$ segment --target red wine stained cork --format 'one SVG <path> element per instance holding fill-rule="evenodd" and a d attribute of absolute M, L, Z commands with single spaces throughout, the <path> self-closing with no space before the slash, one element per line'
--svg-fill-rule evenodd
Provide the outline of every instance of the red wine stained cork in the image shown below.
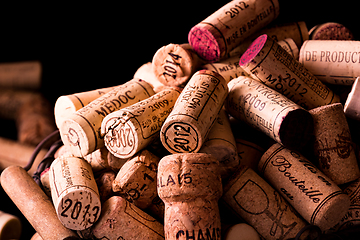
<path fill-rule="evenodd" d="M 354 181 L 360 177 L 360 172 L 354 149 L 350 131 L 343 108 L 342 103 L 337 103 L 316 108 L 309 111 L 313 117 L 314 121 L 314 134 L 315 138 L 314 153 L 319 162 L 318 168 L 338 185 Z"/>
<path fill-rule="evenodd" d="M 0 240 L 7 240 L 11 239 L 15 240 L 16 239 L 20 239 L 22 227 L 21 223 L 19 218 L 11 214 L 1 211 L 0 212 Z"/>
<path fill-rule="evenodd" d="M 360 74 L 360 68 L 358 67 L 360 63 L 360 41 L 326 40 L 309 40 L 304 42 L 304 43 L 300 50 L 299 61 L 317 78 L 326 83 L 344 85 L 352 85 L 354 81 Z"/>
<path fill-rule="evenodd" d="M 172 110 L 177 99 L 180 93 L 176 89 L 169 88 L 158 93 L 148 98 L 130 106 L 114 112 L 105 117 L 101 125 L 101 132 L 104 137 L 105 146 L 114 156 L 125 159 L 133 156 L 142 149 L 149 145 L 153 141 L 158 138 L 161 127 L 165 120 Z"/>
<path fill-rule="evenodd" d="M 193 49 L 200 57 L 209 62 L 215 62 L 224 57 L 233 49 L 244 41 L 248 37 L 274 20 L 279 15 L 279 4 L 277 0 L 246 0 L 242 1 L 232 1 L 228 3 L 191 29 L 188 35 L 188 40 Z"/>
<path fill-rule="evenodd" d="M 344 112 L 346 116 L 346 117 L 359 121 L 360 119 L 360 100 L 359 102 L 360 94 L 360 86 L 359 81 L 360 83 L 360 78 L 358 77 L 357 77 L 354 82 L 352 86 L 351 90 L 347 97 L 346 101 L 344 105 Z"/>
<path fill-rule="evenodd" d="M 87 105 L 69 116 L 62 124 L 59 130 L 60 130 L 61 138 L 64 144 L 70 146 L 72 153 L 76 156 L 83 157 L 95 150 L 104 146 L 103 136 L 101 134 L 101 124 L 103 119 L 112 112 L 131 105 L 149 97 L 153 95 L 154 93 L 151 85 L 140 79 L 134 79 L 124 84 L 117 87 L 100 97 L 91 102 Z"/>
<path fill-rule="evenodd" d="M 18 208 L 37 232 L 38 232 L 43 239 L 52 239 L 61 240 L 66 239 L 70 240 L 73 239 L 79 239 L 76 234 L 64 226 L 59 220 L 53 205 L 50 199 L 45 194 L 28 173 L 22 168 L 18 166 L 11 166 L 4 170 L 1 175 L 1 184 L 4 190 Z"/>
<path fill-rule="evenodd" d="M 244 121 L 255 128 L 263 132 L 276 141 L 292 149 L 300 149 L 304 147 L 311 138 L 313 130 L 313 121 L 309 112 L 274 90 L 268 87 L 260 82 L 248 77 L 240 77 L 233 80 L 228 84 L 229 88 L 229 94 L 225 105 L 229 114 L 238 119 Z"/>
<path fill-rule="evenodd" d="M 220 239 L 221 234 L 220 213 L 219 215 L 218 201 L 222 193 L 222 189 L 221 178 L 218 170 L 218 161 L 209 155 L 202 153 L 183 153 L 165 156 L 160 161 L 158 169 L 158 191 L 159 197 L 165 202 L 165 217 L 164 221 L 165 237 L 167 240 L 184 239 L 189 239 L 189 237 L 198 238 L 212 237 L 214 239 Z"/>
<path fill-rule="evenodd" d="M 24 89 L 38 90 L 41 86 L 41 82 L 42 68 L 40 61 L 27 61 L 29 62 L 24 62 L 2 63 L 0 65 L 0 86 L 3 87 L 19 88 Z"/>
<path fill-rule="evenodd" d="M 226 82 L 223 77 L 216 73 L 208 70 L 201 70 L 194 74 L 185 87 L 178 98 L 171 113 L 169 115 L 162 126 L 160 134 L 160 138 L 163 145 L 170 153 L 194 152 L 198 152 L 205 140 L 219 112 L 222 107 L 228 92 L 228 88 Z"/>
<path fill-rule="evenodd" d="M 224 186 L 224 193 L 221 200 L 239 216 L 252 226 L 264 239 L 272 240 L 279 239 L 290 239 L 295 237 L 301 229 L 307 225 L 307 224 L 296 212 L 286 200 L 253 170 L 244 166 L 236 172 Z"/>
<path fill-rule="evenodd" d="M 274 188 L 278 190 L 281 194 L 297 211 L 303 218 L 311 224 L 318 226 L 323 231 L 327 230 L 334 226 L 345 215 L 349 208 L 350 204 L 350 200 L 333 181 L 320 171 L 317 167 L 304 157 L 298 153 L 287 149 L 279 144 L 275 144 L 268 149 L 262 157 L 259 163 L 259 170 Z"/>
<path fill-rule="evenodd" d="M 150 206 L 157 195 L 156 181 L 157 177 L 157 167 L 160 159 L 156 156 L 147 150 L 143 150 L 138 154 L 134 157 L 126 162 L 117 174 L 112 186 L 114 192 L 118 192 L 122 195 L 126 195 L 128 200 L 141 209 L 145 209 Z"/>
<path fill-rule="evenodd" d="M 234 172 L 240 165 L 240 161 L 238 157 L 235 139 L 233 134 L 231 128 L 228 116 L 224 108 L 219 112 L 219 115 L 211 129 L 206 140 L 198 152 L 210 154 L 219 161 L 220 172 L 222 179 L 226 178 Z"/>
<path fill-rule="evenodd" d="M 309 38 L 312 40 L 352 40 L 355 38 L 354 37 L 352 33 L 348 28 L 343 25 L 339 23 L 331 22 L 327 22 L 329 23 L 326 23 L 314 26 L 309 32 L 310 36 Z"/>
<path fill-rule="evenodd" d="M 67 117 L 81 108 L 87 105 L 92 101 L 100 97 L 110 91 L 114 89 L 116 87 L 111 87 L 107 88 L 104 88 L 85 92 L 72 94 L 71 95 L 61 96 L 58 98 L 55 104 L 54 110 L 56 125 L 60 128 L 62 123 Z"/>
<path fill-rule="evenodd" d="M 205 69 L 210 70 L 216 72 L 223 77 L 226 81 L 226 82 L 230 82 L 231 80 L 236 78 L 240 76 L 248 76 L 250 75 L 239 66 L 239 56 L 241 55 L 236 55 L 236 56 L 226 59 L 220 62 L 213 63 L 209 63 L 202 66 L 202 69 Z"/>
<path fill-rule="evenodd" d="M 101 211 L 101 204 L 98 190 L 91 167 L 85 160 L 74 157 L 59 157 L 51 164 L 49 180 L 50 182 L 52 199 L 59 219 L 64 226 L 73 230 L 83 230 L 92 226 L 99 218 Z"/>
<path fill-rule="evenodd" d="M 229 53 L 229 57 L 242 55 L 247 49 L 252 42 L 259 36 L 263 34 L 267 34 L 270 37 L 275 41 L 279 43 L 279 42 L 289 38 L 293 40 L 296 45 L 298 49 L 302 46 L 303 42 L 309 39 L 309 35 L 307 27 L 305 22 L 301 21 L 302 22 L 295 22 L 282 24 L 264 28 L 260 31 L 248 38 L 241 44 L 235 48 Z"/>
<path fill-rule="evenodd" d="M 193 74 L 197 71 L 200 66 L 202 62 L 196 54 L 191 48 L 190 44 L 168 44 L 168 45 L 161 47 L 155 54 L 152 61 L 152 65 L 154 73 L 158 80 L 163 84 L 167 86 L 185 86 L 187 82 Z"/>
<path fill-rule="evenodd" d="M 239 65 L 255 79 L 284 95 L 297 104 L 307 109 L 309 109 L 324 105 L 330 104 L 335 102 L 339 102 L 339 97 L 333 93 L 330 89 L 314 76 L 279 45 L 267 35 L 261 35 L 251 44 L 246 52 L 241 56 Z"/>
<path fill-rule="evenodd" d="M 137 207 L 120 196 L 113 196 L 104 203 L 102 207 L 103 211 L 99 219 L 92 229 L 93 236 L 97 239 L 116 239 L 120 240 L 125 239 L 139 239 L 160 240 L 164 240 L 164 229 L 163 225 Z"/>
<path fill-rule="evenodd" d="M 151 84 L 152 85 L 155 92 L 156 93 L 163 89 L 166 86 L 162 83 L 161 83 L 155 75 L 153 69 L 153 64 L 150 62 L 148 62 L 139 67 L 135 73 L 133 78 L 138 78 L 143 80 Z"/>

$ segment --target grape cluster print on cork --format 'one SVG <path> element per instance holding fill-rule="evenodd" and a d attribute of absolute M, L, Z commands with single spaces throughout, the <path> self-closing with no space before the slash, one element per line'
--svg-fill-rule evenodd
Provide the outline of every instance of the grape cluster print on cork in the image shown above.
<path fill-rule="evenodd" d="M 161 26 L 162 31 L 150 26 L 151 19 L 136 27 L 136 38 L 149 29 L 155 33 L 142 36 L 142 44 L 134 48 L 124 43 L 116 44 L 125 51 L 115 57 L 129 60 L 117 66 L 117 74 L 111 81 L 105 78 L 97 79 L 95 88 L 91 86 L 91 78 L 76 79 L 84 85 L 79 89 L 67 83 L 66 90 L 51 100 L 43 85 L 48 65 L 38 61 L 0 62 L 0 121 L 12 122 L 16 132 L 12 139 L 0 136 L 0 181 L 4 197 L 15 210 L 9 207 L 0 208 L 0 239 L 65 240 L 77 239 L 106 240 L 244 240 L 274 240 L 357 239 L 360 233 L 359 194 L 360 172 L 360 93 L 358 85 L 360 74 L 360 46 L 357 34 L 348 23 L 320 17 L 318 21 L 311 21 L 305 12 L 298 18 L 290 17 L 289 3 L 279 0 L 234 0 L 223 4 L 209 2 L 195 14 L 191 4 L 178 3 L 179 9 L 167 9 L 177 18 L 168 19 L 166 11 L 160 16 L 153 14 L 154 20 L 163 16 L 163 21 L 172 24 L 172 29 Z M 124 39 L 132 34 L 131 42 L 136 43 L 135 34 L 126 32 L 125 27 L 116 29 Z M 129 49 L 139 62 L 124 53 Z M 175 14 L 186 6 L 187 10 L 181 15 Z M 175 33 L 182 36 L 169 39 Z M 89 64 L 88 71 L 96 71 Z M 151 37 L 158 40 L 153 45 Z M 191 24 L 185 25 L 184 18 Z M 104 72 L 110 71 L 110 66 Z"/>

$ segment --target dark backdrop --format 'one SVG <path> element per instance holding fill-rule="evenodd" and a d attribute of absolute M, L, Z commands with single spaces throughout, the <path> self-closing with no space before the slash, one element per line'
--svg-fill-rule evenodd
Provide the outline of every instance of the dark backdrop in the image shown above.
<path fill-rule="evenodd" d="M 122 1 L 115 4 L 70 4 L 26 6 L 18 4 L 11 7 L 0 6 L 0 62 L 6 62 L 32 60 L 40 60 L 43 66 L 42 91 L 52 103 L 61 95 L 84 91 L 121 84 L 131 79 L 135 71 L 144 63 L 151 61 L 154 54 L 158 48 L 169 43 L 186 43 L 188 31 L 196 24 L 228 2 L 226 1 L 161 1 Z M 309 29 L 316 24 L 332 21 L 342 23 L 353 31 L 355 37 L 359 40 L 358 17 L 356 2 L 344 1 L 311 1 L 307 0 L 297 1 L 281 0 L 278 22 L 305 21 Z M 21 215 L 1 191 L 0 200 L 2 205 L 1 210 Z M 23 239 L 29 239 L 33 232 L 24 219 Z"/>

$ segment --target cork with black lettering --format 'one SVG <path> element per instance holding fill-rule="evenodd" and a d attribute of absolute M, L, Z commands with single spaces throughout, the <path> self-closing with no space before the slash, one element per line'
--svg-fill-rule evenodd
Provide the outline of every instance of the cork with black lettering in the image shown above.
<path fill-rule="evenodd" d="M 343 107 L 341 103 L 332 104 L 316 108 L 309 111 L 314 120 L 314 134 L 315 138 L 314 153 L 319 162 L 318 165 L 319 169 L 324 173 L 338 185 L 339 185 L 353 181 L 360 177 L 360 172 L 349 127 L 345 116 Z"/>
<path fill-rule="evenodd" d="M 240 59 L 239 64 L 243 69 L 249 73 L 251 77 L 263 83 L 269 87 L 277 91 L 295 103 L 306 109 L 310 109 L 329 104 L 339 102 L 340 100 L 338 96 L 318 79 L 298 61 L 295 59 L 284 49 L 272 39 L 268 35 L 264 34 L 255 39 Z"/>
<path fill-rule="evenodd" d="M 190 78 L 198 69 L 203 62 L 192 49 L 189 44 L 171 44 L 159 48 L 153 57 L 152 64 L 153 71 L 158 80 L 163 84 L 167 86 L 181 87 L 185 86 L 187 82 Z"/>
<path fill-rule="evenodd" d="M 221 228 L 218 201 L 222 193 L 222 187 L 218 161 L 209 154 L 201 153 L 181 153 L 179 154 L 174 154 L 163 157 L 160 161 L 158 169 L 158 191 L 159 197 L 165 202 L 165 216 L 164 220 L 165 236 L 166 240 L 183 240 L 191 238 L 198 239 L 209 239 L 220 240 L 221 234 Z"/>
<path fill-rule="evenodd" d="M 87 105 L 72 114 L 65 120 L 63 122 L 59 129 L 60 131 L 61 138 L 64 144 L 69 146 L 74 156 L 83 157 L 97 149 L 104 146 L 103 136 L 101 134 L 101 124 L 103 119 L 109 114 L 115 111 L 138 102 L 151 96 L 154 94 L 152 86 L 148 83 L 140 79 L 133 79 L 115 88 L 109 92 L 94 100 Z"/>
<path fill-rule="evenodd" d="M 318 226 L 323 231 L 328 230 L 341 220 L 341 219 L 348 211 L 350 204 L 349 196 L 344 193 L 332 180 L 319 170 L 316 166 L 303 156 L 297 152 L 289 150 L 280 144 L 276 143 L 267 150 L 262 157 L 259 163 L 259 171 L 269 182 L 297 211 L 303 218 L 311 224 Z"/>
<path fill-rule="evenodd" d="M 194 26 L 190 31 L 188 35 L 188 40 L 190 44 L 200 57 L 209 62 L 215 62 L 224 57 L 233 49 L 244 41 L 248 37 L 267 25 L 275 19 L 276 19 L 279 13 L 279 4 L 277 0 L 246 0 L 242 1 L 231 1 L 219 9 L 201 22 Z"/>
<path fill-rule="evenodd" d="M 92 226 L 99 218 L 101 211 L 101 203 L 98 189 L 91 167 L 85 160 L 75 157 L 59 157 L 51 164 L 49 172 L 49 177 L 52 199 L 59 219 L 64 226 L 73 230 L 83 230 Z"/>
<path fill-rule="evenodd" d="M 241 218 L 251 225 L 264 239 L 274 240 L 277 239 L 290 239 L 295 237 L 301 229 L 303 229 L 307 224 L 284 198 L 261 177 L 253 170 L 243 165 L 224 185 L 224 193 L 221 200 Z M 304 233 L 300 239 L 305 239 L 308 233 Z"/>
<path fill-rule="evenodd" d="M 264 133 L 276 141 L 291 149 L 302 149 L 308 142 L 311 138 L 313 133 L 313 120 L 310 113 L 280 93 L 268 87 L 264 84 L 249 77 L 240 77 L 233 80 L 228 84 L 229 88 L 229 93 L 225 104 L 227 112 L 235 118 L 245 122 Z"/>
<path fill-rule="evenodd" d="M 214 122 L 215 121 L 228 93 L 228 89 L 227 84 L 223 77 L 216 73 L 208 70 L 201 70 L 193 75 L 178 98 L 173 109 L 165 121 L 161 128 L 160 139 L 163 145 L 169 152 L 174 153 L 192 152 L 193 153 L 198 152 L 205 140 Z"/>

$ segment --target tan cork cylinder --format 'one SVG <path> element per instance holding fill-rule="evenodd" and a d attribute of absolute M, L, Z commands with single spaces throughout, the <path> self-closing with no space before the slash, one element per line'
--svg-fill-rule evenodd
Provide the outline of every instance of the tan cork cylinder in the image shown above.
<path fill-rule="evenodd" d="M 126 162 L 117 174 L 113 182 L 112 186 L 113 192 L 118 192 L 122 195 L 125 195 L 128 200 L 141 209 L 145 209 L 150 206 L 157 195 L 157 170 L 160 159 L 156 156 L 147 150 L 143 150 L 131 159 Z"/>
<path fill-rule="evenodd" d="M 263 34 L 266 34 L 271 37 L 274 41 L 278 42 L 283 41 L 286 39 L 292 39 L 295 43 L 298 49 L 302 46 L 303 42 L 309 39 L 309 35 L 307 27 L 305 22 L 301 21 L 299 22 L 294 22 L 277 25 L 265 28 L 259 31 L 255 34 L 250 37 L 241 44 L 235 48 L 230 52 L 229 57 L 242 55 L 247 49 L 252 42 L 259 36 Z"/>
<path fill-rule="evenodd" d="M 0 87 L 7 87 L 25 89 L 29 89 L 36 90 L 40 89 L 41 85 L 42 66 L 39 61 L 28 61 L 24 62 L 0 63 Z"/>
<path fill-rule="evenodd" d="M 203 153 L 182 153 L 165 156 L 161 159 L 158 168 L 158 191 L 159 197 L 165 202 L 165 216 L 164 220 L 165 236 L 166 240 L 182 240 L 189 239 L 189 236 L 199 239 L 206 237 L 216 239 L 220 239 L 221 233 L 221 228 L 218 201 L 222 193 L 222 186 L 218 166 L 218 161 L 210 155 Z"/>
<path fill-rule="evenodd" d="M 261 158 L 261 157 L 265 151 L 264 148 L 263 148 L 255 143 L 239 138 L 236 138 L 236 143 L 238 155 L 239 160 L 241 165 L 244 165 L 250 168 L 256 172 L 258 168 L 258 164 Z"/>
<path fill-rule="evenodd" d="M 98 190 L 91 167 L 85 160 L 74 157 L 61 157 L 56 159 L 51 165 L 49 178 L 52 198 L 58 217 L 64 226 L 73 230 L 83 230 L 89 228 L 96 222 L 100 215 L 101 211 L 101 204 Z"/>
<path fill-rule="evenodd" d="M 206 140 L 198 152 L 210 154 L 219 161 L 220 172 L 222 179 L 226 178 L 235 170 L 240 166 L 240 161 L 238 157 L 235 139 L 233 134 L 231 128 L 228 116 L 225 109 L 221 109 L 219 115 L 211 129 Z"/>
<path fill-rule="evenodd" d="M 43 239 L 52 239 L 56 240 L 71 239 L 79 239 L 76 234 L 64 226 L 59 220 L 51 200 L 50 200 L 27 172 L 22 168 L 18 166 L 11 166 L 4 170 L 1 175 L 1 185 L 7 194 L 26 218 Z"/>
<path fill-rule="evenodd" d="M 260 240 L 260 237 L 256 230 L 251 226 L 245 223 L 240 223 L 230 227 L 226 233 L 224 240 L 239 240 L 242 238 L 248 240 Z M 241 237 L 241 238 L 238 237 L 242 236 Z"/>
<path fill-rule="evenodd" d="M 205 140 L 222 107 L 228 92 L 228 88 L 225 80 L 217 73 L 207 70 L 201 70 L 193 75 L 178 98 L 171 113 L 169 115 L 165 121 L 161 129 L 160 136 L 161 141 L 164 147 L 171 153 L 194 152 L 198 152 Z"/>
<path fill-rule="evenodd" d="M 98 187 L 101 203 L 105 202 L 108 199 L 113 196 L 114 196 L 114 192 L 112 190 L 112 186 L 114 179 L 115 181 L 116 174 L 114 171 L 110 170 L 108 171 L 104 171 L 98 174 L 101 174 L 96 177 L 96 182 Z"/>
<path fill-rule="evenodd" d="M 239 60 L 240 54 L 229 58 L 228 58 L 219 62 L 213 63 L 209 63 L 202 66 L 201 68 L 204 69 L 210 70 L 216 72 L 222 76 L 226 81 L 226 82 L 230 82 L 231 80 L 236 78 L 240 76 L 249 76 L 249 74 L 239 66 Z"/>
<path fill-rule="evenodd" d="M 60 128 L 62 123 L 67 117 L 81 108 L 87 105 L 94 100 L 98 98 L 107 93 L 115 88 L 115 86 L 113 87 L 105 88 L 84 92 L 72 94 L 71 95 L 61 96 L 56 100 L 54 108 L 54 112 L 56 124 L 58 128 Z"/>
<path fill-rule="evenodd" d="M 336 183 L 338 185 L 354 181 L 360 177 L 360 171 L 358 165 L 349 127 L 344 112 L 343 107 L 341 103 L 337 103 L 316 108 L 309 111 L 314 120 L 314 137 L 315 135 L 314 153 L 319 162 L 318 166 L 320 170 Z"/>
<path fill-rule="evenodd" d="M 120 196 L 113 196 L 104 203 L 102 207 L 103 210 L 99 220 L 97 222 L 93 227 L 92 230 L 93 235 L 98 239 L 139 239 L 160 240 L 164 240 L 164 229 L 163 225 L 137 207 Z"/>
<path fill-rule="evenodd" d="M 163 84 L 167 86 L 185 86 L 187 82 L 190 78 L 198 69 L 202 63 L 200 59 L 192 49 L 189 44 L 172 44 L 172 43 L 158 49 L 154 55 L 152 61 L 153 72 L 159 81 Z"/>
<path fill-rule="evenodd" d="M 319 80 L 299 62 L 296 60 L 279 45 L 267 35 L 261 35 L 251 44 L 246 52 L 241 56 L 239 65 L 250 74 L 250 76 L 282 94 L 297 104 L 306 109 L 310 109 L 340 101 L 338 96 L 333 92 Z"/>
<path fill-rule="evenodd" d="M 1 137 L 0 138 L 0 171 L 1 171 L 10 166 L 14 165 L 24 167 L 28 164 L 29 160 L 35 149 L 35 147 L 31 145 L 26 144 L 22 144 L 17 141 Z M 37 169 L 38 166 L 43 159 L 48 150 L 42 149 L 36 157 L 34 162 L 32 166 L 28 172 L 31 175 L 33 175 Z"/>
<path fill-rule="evenodd" d="M 21 234 L 22 226 L 19 218 L 11 214 L 1 211 L 0 212 L 0 240 L 19 239 L 20 239 Z"/>
<path fill-rule="evenodd" d="M 359 81 L 360 83 L 360 78 L 358 77 L 357 77 L 354 82 L 352 86 L 351 90 L 347 97 L 346 101 L 344 105 L 344 112 L 347 118 L 348 117 L 354 119 L 358 121 L 360 120 L 360 100 L 359 102 L 360 94 L 360 86 Z"/>
<path fill-rule="evenodd" d="M 350 204 L 350 200 L 333 181 L 324 174 L 313 164 L 299 153 L 289 150 L 278 144 L 274 144 L 263 155 L 259 163 L 259 170 L 274 188 L 278 190 L 281 194 L 297 211 L 303 218 L 311 224 L 318 226 L 324 231 L 329 229 L 335 225 L 345 215 L 349 208 Z"/>
<path fill-rule="evenodd" d="M 190 44 L 200 57 L 209 62 L 215 62 L 224 57 L 233 49 L 244 41 L 248 37 L 264 27 L 277 18 L 279 11 L 279 4 L 277 0 L 246 0 L 242 1 L 231 1 L 222 7 L 198 24 L 191 29 L 188 35 L 188 40 Z"/>
<path fill-rule="evenodd" d="M 53 112 L 53 108 L 49 101 L 43 96 L 39 94 L 36 94 L 19 108 L 16 120 L 18 140 L 21 143 L 29 144 L 37 146 L 41 141 L 52 133 L 57 129 L 54 121 Z"/>
<path fill-rule="evenodd" d="M 110 152 L 108 152 L 107 158 L 108 160 L 108 164 L 110 168 L 111 169 L 115 172 L 118 172 L 123 165 L 124 165 L 127 160 L 129 160 L 130 159 L 125 159 L 119 158 L 115 156 Z"/>
<path fill-rule="evenodd" d="M 148 98 L 130 106 L 109 114 L 103 120 L 101 126 L 101 133 L 104 137 L 104 142 L 107 149 L 116 157 L 125 159 L 133 156 L 142 149 L 158 138 L 161 127 L 165 120 L 172 110 L 177 99 L 180 93 L 176 89 L 169 88 L 158 93 Z"/>
<path fill-rule="evenodd" d="M 299 49 L 293 39 L 289 38 L 283 40 L 281 41 L 276 42 L 293 57 L 297 60 L 299 59 Z"/>
<path fill-rule="evenodd" d="M 310 37 L 309 35 L 310 40 L 354 40 L 354 37 L 351 31 L 345 26 L 339 23 L 331 22 L 327 22 L 329 23 L 325 23 L 314 26 L 309 32 Z"/>
<path fill-rule="evenodd" d="M 360 41 L 328 40 L 309 40 L 304 42 L 304 43 L 300 50 L 299 61 L 301 63 L 317 78 L 326 83 L 342 85 L 352 85 L 357 77 L 360 75 L 360 70 L 358 66 L 360 62 Z"/>
<path fill-rule="evenodd" d="M 308 224 L 301 218 L 287 201 L 262 178 L 253 170 L 245 166 L 240 169 L 232 177 L 224 186 L 224 193 L 221 200 L 238 214 L 243 219 L 248 223 L 265 239 L 271 240 L 280 239 L 287 239 L 294 238 L 301 229 Z"/>
<path fill-rule="evenodd" d="M 154 92 L 151 85 L 140 79 L 133 79 L 124 84 L 119 86 L 98 98 L 69 116 L 62 124 L 59 130 L 60 130 L 61 138 L 64 144 L 70 146 L 73 153 L 76 156 L 82 157 L 90 153 L 95 150 L 104 146 L 103 136 L 101 134 L 101 122 L 106 116 L 112 112 L 131 105 L 142 100 L 152 96 Z"/>
<path fill-rule="evenodd" d="M 150 62 L 148 62 L 139 67 L 135 73 L 133 78 L 138 78 L 143 80 L 151 84 L 152 85 L 155 92 L 156 93 L 162 90 L 165 86 L 163 83 L 161 83 L 155 75 L 153 69 L 153 64 Z"/>
<path fill-rule="evenodd" d="M 304 109 L 276 91 L 268 87 L 260 82 L 248 77 L 240 77 L 233 80 L 228 84 L 229 92 L 225 105 L 228 113 L 237 119 L 244 121 L 253 127 L 263 132 L 276 141 L 292 149 L 300 149 L 304 147 L 312 136 L 313 128 L 313 121 L 311 115 Z"/>

